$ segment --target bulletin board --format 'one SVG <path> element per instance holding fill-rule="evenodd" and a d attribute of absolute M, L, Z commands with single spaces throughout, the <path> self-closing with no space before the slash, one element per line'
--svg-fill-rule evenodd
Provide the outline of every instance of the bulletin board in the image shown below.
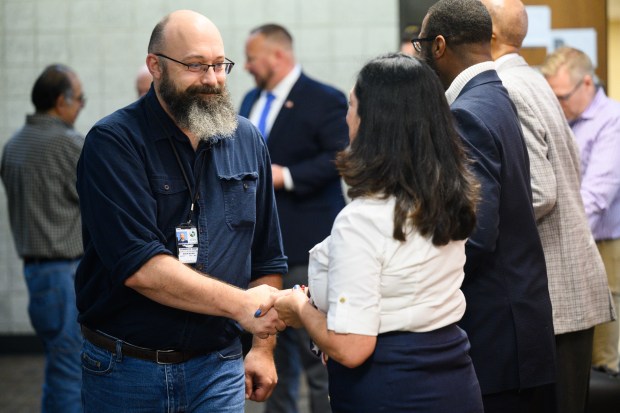
<path fill-rule="evenodd" d="M 606 0 L 573 0 L 569 1 L 563 0 L 522 0 L 526 6 L 543 5 L 549 6 L 551 10 L 551 25 L 552 29 L 574 29 L 587 28 L 594 29 L 596 33 L 597 57 L 596 74 L 605 86 L 607 83 L 607 4 Z M 536 47 L 526 47 L 522 49 L 522 54 L 529 64 L 534 66 L 542 64 L 547 52 L 546 48 Z"/>

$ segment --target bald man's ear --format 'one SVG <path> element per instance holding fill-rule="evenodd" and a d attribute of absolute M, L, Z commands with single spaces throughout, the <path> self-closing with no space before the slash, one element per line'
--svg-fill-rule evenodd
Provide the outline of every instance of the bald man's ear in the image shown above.
<path fill-rule="evenodd" d="M 148 54 L 146 60 L 146 64 L 150 72 L 154 79 L 155 78 L 159 79 L 161 78 L 162 70 L 158 57 L 153 54 Z"/>

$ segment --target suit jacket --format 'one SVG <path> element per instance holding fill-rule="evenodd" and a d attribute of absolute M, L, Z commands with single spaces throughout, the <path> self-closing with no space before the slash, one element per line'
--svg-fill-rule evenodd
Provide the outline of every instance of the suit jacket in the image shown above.
<path fill-rule="evenodd" d="M 473 161 L 473 169 L 481 184 L 481 199 L 477 211 L 477 226 L 466 244 L 465 278 L 462 287 L 467 303 L 467 309 L 460 324 L 468 334 L 471 344 L 471 354 L 483 395 L 515 389 L 521 389 L 553 383 L 555 375 L 555 345 L 544 255 L 533 213 L 528 156 L 515 108 L 495 71 L 490 70 L 478 74 L 467 83 L 451 106 L 458 130 Z"/>
<path fill-rule="evenodd" d="M 290 265 L 303 265 L 308 263 L 308 253 L 311 248 L 329 235 L 335 217 L 344 206 L 344 201 L 339 176 L 334 164 L 335 154 L 345 148 L 349 142 L 346 120 L 347 100 L 344 94 L 334 88 L 311 79 L 303 73 L 294 85 L 276 118 L 268 137 L 267 144 L 272 163 L 288 167 L 294 183 L 294 191 L 288 191 L 284 189 L 276 191 L 276 200 L 281 227 L 284 247 Z M 261 89 L 253 89 L 244 97 L 240 109 L 240 115 L 248 117 L 251 109 L 260 96 Z"/>
<path fill-rule="evenodd" d="M 587 329 L 600 323 L 611 321 L 614 315 L 605 269 L 589 227 L 580 191 L 579 151 L 573 134 L 567 122 L 557 99 L 543 76 L 529 66 L 521 56 L 515 55 L 500 64 L 497 69 L 500 77 L 517 109 L 529 155 L 534 209 L 538 228 L 545 254 L 555 333 L 560 334 Z"/>

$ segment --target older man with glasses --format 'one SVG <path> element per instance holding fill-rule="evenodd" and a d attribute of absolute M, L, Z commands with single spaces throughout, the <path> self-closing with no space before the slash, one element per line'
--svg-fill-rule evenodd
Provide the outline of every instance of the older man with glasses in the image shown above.
<path fill-rule="evenodd" d="M 54 64 L 47 67 L 36 80 L 30 96 L 37 112 L 27 116 L 26 123 L 8 142 L 4 148 L 0 173 L 6 190 L 11 228 L 17 252 L 24 262 L 24 274 L 30 298 L 28 313 L 34 330 L 43 343 L 46 355 L 45 380 L 43 387 L 42 411 L 46 413 L 76 413 L 82 411 L 80 398 L 81 372 L 79 353 L 82 340 L 78 323 L 74 285 L 75 271 L 83 251 L 78 197 L 75 186 L 76 167 L 84 139 L 72 126 L 86 102 L 77 73 L 65 65 Z"/>
<path fill-rule="evenodd" d="M 604 262 L 609 284 L 617 311 L 620 307 L 620 104 L 607 97 L 602 87 L 597 83 L 592 63 L 586 54 L 579 50 L 563 46 L 548 56 L 541 68 L 542 72 L 559 100 L 565 115 L 573 131 L 580 150 L 581 164 L 581 194 L 591 229 Z M 620 358 L 618 351 L 620 324 L 618 320 L 595 326 L 592 363 L 594 367 L 614 375 L 618 375 Z"/>

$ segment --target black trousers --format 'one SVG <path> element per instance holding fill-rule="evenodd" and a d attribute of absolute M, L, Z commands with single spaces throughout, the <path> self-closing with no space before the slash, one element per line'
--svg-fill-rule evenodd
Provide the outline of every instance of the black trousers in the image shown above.
<path fill-rule="evenodd" d="M 515 390 L 483 396 L 483 401 L 486 413 L 587 413 L 594 327 L 590 329 L 556 335 L 556 384 L 520 390 Z"/>
<path fill-rule="evenodd" d="M 594 327 L 588 329 L 564 334 L 556 335 L 557 382 L 556 386 L 557 408 L 557 413 L 583 413 L 587 411 L 592 358 Z"/>
<path fill-rule="evenodd" d="M 487 395 L 483 395 L 484 413 L 553 413 L 556 411 L 555 402 L 555 387 L 553 384 L 542 386 L 519 390 L 518 389 Z"/>

